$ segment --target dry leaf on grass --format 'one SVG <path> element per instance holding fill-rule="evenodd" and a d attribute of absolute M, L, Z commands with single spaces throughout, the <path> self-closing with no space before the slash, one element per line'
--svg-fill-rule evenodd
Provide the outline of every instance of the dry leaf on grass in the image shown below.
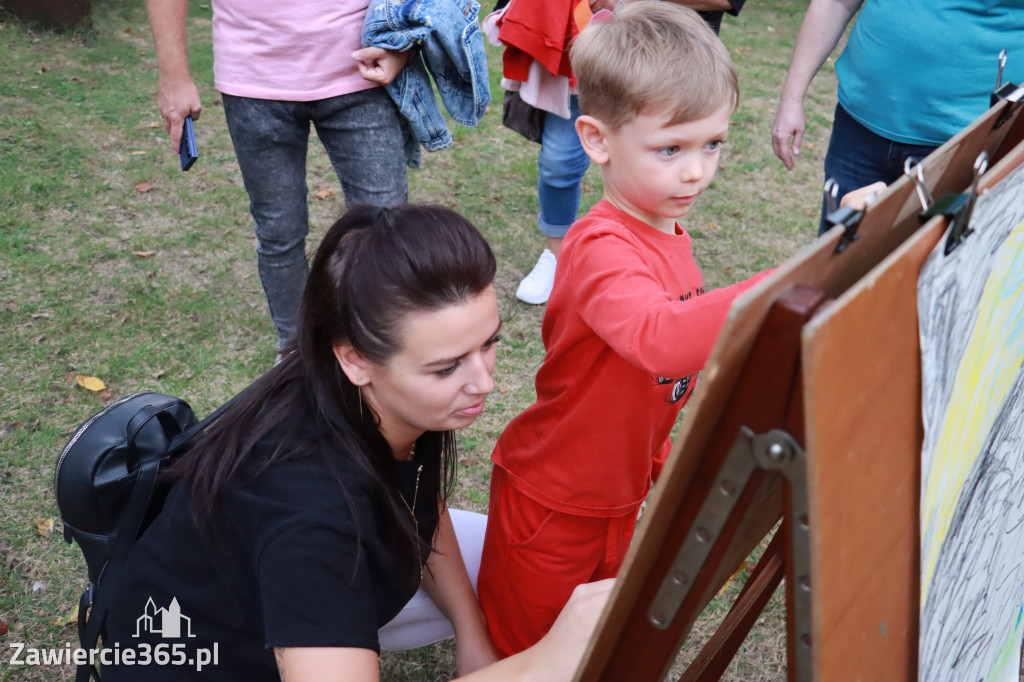
<path fill-rule="evenodd" d="M 75 379 L 78 385 L 92 392 L 98 392 L 106 389 L 105 383 L 97 377 L 88 377 L 80 374 L 75 376 Z"/>
<path fill-rule="evenodd" d="M 63 627 L 70 624 L 77 623 L 78 619 L 78 605 L 75 605 L 74 607 L 61 617 L 51 620 L 49 624 Z"/>
<path fill-rule="evenodd" d="M 312 195 L 319 200 L 324 200 L 335 194 L 335 191 L 328 189 L 321 189 Z"/>
<path fill-rule="evenodd" d="M 140 193 L 145 193 L 150 191 L 154 186 L 152 183 L 146 182 L 144 183 L 140 183 L 135 185 L 136 191 Z"/>
<path fill-rule="evenodd" d="M 146 250 L 144 251 L 133 251 L 132 253 L 136 256 L 142 258 L 147 258 L 152 256 L 157 252 L 154 250 Z"/>
<path fill-rule="evenodd" d="M 39 517 L 35 519 L 36 530 L 42 537 L 50 537 L 54 529 L 55 519 L 53 518 Z"/>

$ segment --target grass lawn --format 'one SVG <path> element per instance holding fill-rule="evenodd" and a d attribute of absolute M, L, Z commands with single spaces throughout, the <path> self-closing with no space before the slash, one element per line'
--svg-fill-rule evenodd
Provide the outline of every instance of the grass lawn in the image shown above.
<path fill-rule="evenodd" d="M 78 637 L 70 618 L 86 578 L 78 548 L 64 544 L 50 483 L 56 458 L 74 427 L 112 399 L 145 389 L 186 397 L 201 416 L 249 383 L 273 363 L 276 340 L 255 266 L 255 242 L 245 194 L 213 82 L 210 2 L 189 2 L 190 60 L 206 108 L 196 128 L 201 158 L 189 173 L 181 173 L 155 106 L 156 57 L 142 0 L 93 0 L 92 25 L 59 33 L 24 23 L 0 10 L 0 340 L 0 619 L 10 631 L 0 637 L 0 680 L 71 680 L 71 669 L 8 667 L 8 642 L 58 648 Z M 727 18 L 721 33 L 738 70 L 742 94 L 716 180 L 683 225 L 691 232 L 708 288 L 726 285 L 781 262 L 814 239 L 820 202 L 821 169 L 835 99 L 835 80 L 831 60 L 817 77 L 807 100 L 808 132 L 796 169 L 788 173 L 771 152 L 770 130 L 774 109 L 806 3 L 795 0 L 752 2 L 739 18 Z M 477 129 L 457 128 L 455 148 L 425 157 L 423 168 L 410 174 L 411 200 L 444 203 L 467 215 L 482 231 L 495 249 L 504 328 L 496 375 L 498 387 L 483 417 L 461 435 L 462 462 L 454 505 L 485 512 L 492 445 L 506 423 L 533 401 L 533 377 L 544 353 L 539 332 L 543 309 L 518 303 L 512 293 L 538 257 L 543 242 L 536 227 L 536 146 L 502 127 L 497 50 L 490 49 L 494 105 Z M 783 609 L 778 595 L 730 668 L 729 680 L 780 680 L 786 678 Z M 309 156 L 310 251 L 343 208 L 339 184 L 314 136 Z M 383 679 L 440 681 L 453 674 L 452 646 L 447 644 L 383 656 Z M 682 666 L 737 592 L 733 587 L 711 605 L 679 659 Z M 600 175 L 592 168 L 584 183 L 583 210 L 601 197 Z M 101 378 L 107 388 L 95 393 L 77 385 L 76 375 Z"/>

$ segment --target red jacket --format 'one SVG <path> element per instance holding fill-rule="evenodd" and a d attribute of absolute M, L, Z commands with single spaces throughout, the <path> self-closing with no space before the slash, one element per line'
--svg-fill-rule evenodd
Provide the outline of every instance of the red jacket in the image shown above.
<path fill-rule="evenodd" d="M 499 23 L 499 39 L 506 47 L 503 54 L 503 75 L 512 80 L 527 81 L 530 62 L 535 59 L 553 75 L 563 75 L 570 77 L 570 86 L 577 85 L 569 62 L 569 47 L 580 29 L 573 17 L 573 10 L 580 3 L 587 4 L 587 0 L 512 0 Z"/>
<path fill-rule="evenodd" d="M 569 230 L 559 254 L 554 286 L 541 327 L 546 354 L 536 378 L 537 401 L 509 424 L 498 441 L 491 459 L 509 473 L 512 485 L 545 506 L 562 512 L 590 516 L 617 516 L 635 510 L 647 495 L 655 468 L 659 469 L 670 449 L 669 435 L 680 410 L 692 394 L 698 373 L 705 364 L 733 299 L 765 274 L 731 286 L 704 293 L 702 275 L 693 259 L 691 237 L 677 224 L 675 235 L 663 233 L 601 201 Z"/>

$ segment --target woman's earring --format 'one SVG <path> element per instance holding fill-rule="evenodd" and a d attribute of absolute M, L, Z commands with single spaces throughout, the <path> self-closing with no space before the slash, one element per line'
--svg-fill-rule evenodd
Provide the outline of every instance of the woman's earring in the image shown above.
<path fill-rule="evenodd" d="M 363 406 L 363 402 L 362 385 L 357 386 L 358 400 L 360 422 L 364 421 Z"/>

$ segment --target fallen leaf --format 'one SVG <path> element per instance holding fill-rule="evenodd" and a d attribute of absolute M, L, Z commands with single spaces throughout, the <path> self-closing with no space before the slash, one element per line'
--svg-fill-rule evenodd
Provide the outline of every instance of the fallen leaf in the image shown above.
<path fill-rule="evenodd" d="M 6 622 L 2 620 L 0 620 L 0 636 L 2 636 L 6 635 L 8 631 L 8 627 Z"/>
<path fill-rule="evenodd" d="M 123 32 L 127 34 L 132 34 L 132 30 L 129 26 L 129 28 L 125 28 Z"/>
<path fill-rule="evenodd" d="M 52 319 L 54 314 L 45 312 L 43 313 L 36 313 L 31 315 L 31 318 L 34 319 L 47 318 Z"/>
<path fill-rule="evenodd" d="M 50 621 L 50 624 L 63 627 L 73 623 L 77 623 L 78 619 L 78 605 L 75 605 L 74 607 L 61 617 Z"/>
<path fill-rule="evenodd" d="M 736 580 L 744 570 L 748 567 L 749 563 L 748 561 L 743 561 L 726 582 L 716 596 L 721 597 L 726 591 Z"/>
<path fill-rule="evenodd" d="M 812 142 L 809 142 L 805 144 L 806 148 L 812 151 L 814 151 L 817 147 L 816 143 Z"/>
<path fill-rule="evenodd" d="M 36 527 L 39 534 L 44 537 L 51 537 L 54 528 L 55 518 L 38 517 L 35 520 Z"/>
<path fill-rule="evenodd" d="M 152 256 L 157 252 L 153 250 L 147 250 L 145 251 L 133 251 L 133 254 L 141 258 L 147 258 Z"/>
<path fill-rule="evenodd" d="M 201 345 L 205 348 L 209 350 L 213 348 L 212 344 L 206 341 L 200 341 Z"/>
<path fill-rule="evenodd" d="M 106 386 L 103 381 L 96 377 L 88 377 L 80 374 L 75 376 L 75 379 L 78 385 L 90 391 L 97 392 L 106 389 Z"/>
<path fill-rule="evenodd" d="M 154 185 L 148 182 L 140 183 L 135 185 L 136 191 L 140 193 L 145 193 L 153 189 Z"/>
<path fill-rule="evenodd" d="M 146 155 L 148 152 L 141 150 L 134 150 L 130 153 L 133 155 Z"/>
<path fill-rule="evenodd" d="M 770 196 L 772 200 L 777 200 L 781 198 L 781 197 L 780 193 L 774 191 L 770 193 Z"/>
<path fill-rule="evenodd" d="M 710 230 L 716 231 L 720 230 L 720 226 L 714 222 L 710 222 L 708 226 Z"/>
<path fill-rule="evenodd" d="M 158 128 L 163 127 L 161 123 L 157 121 L 152 121 L 148 124 L 147 128 Z"/>
<path fill-rule="evenodd" d="M 50 67 L 44 66 L 42 67 L 41 68 L 41 72 L 44 73 L 48 72 Z"/>
<path fill-rule="evenodd" d="M 161 378 L 166 372 L 166 370 L 159 370 L 151 374 L 152 378 L 157 380 Z"/>
<path fill-rule="evenodd" d="M 241 274 L 241 279 L 246 280 L 250 278 L 251 277 L 251 273 L 246 273 L 242 275 Z"/>
<path fill-rule="evenodd" d="M 329 189 L 323 189 L 318 191 L 313 194 L 314 197 L 320 200 L 324 200 L 333 195 L 334 195 L 334 191 Z"/>

